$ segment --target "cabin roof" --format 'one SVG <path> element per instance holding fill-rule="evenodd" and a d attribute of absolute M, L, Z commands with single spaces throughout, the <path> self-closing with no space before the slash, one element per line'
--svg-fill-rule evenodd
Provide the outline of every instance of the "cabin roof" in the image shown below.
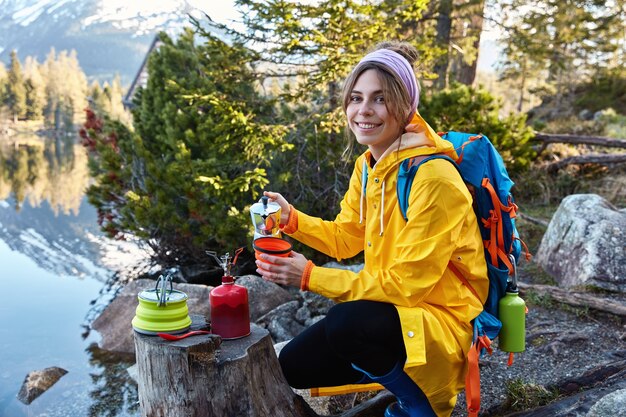
<path fill-rule="evenodd" d="M 155 36 L 147 52 L 146 53 L 142 63 L 129 88 L 126 94 L 123 99 L 123 105 L 127 108 L 132 108 L 133 104 L 133 100 L 136 93 L 141 86 L 142 88 L 146 86 L 148 77 L 148 71 L 147 64 L 150 56 L 152 52 L 160 46 L 162 42 L 160 40 L 158 35 Z"/>

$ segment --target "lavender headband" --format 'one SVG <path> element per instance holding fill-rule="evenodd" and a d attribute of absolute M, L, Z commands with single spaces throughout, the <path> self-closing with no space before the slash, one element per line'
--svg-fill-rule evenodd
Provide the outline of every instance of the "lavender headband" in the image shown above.
<path fill-rule="evenodd" d="M 413 70 L 409 62 L 400 54 L 388 49 L 379 49 L 365 56 L 357 65 L 354 70 L 355 71 L 363 64 L 369 62 L 376 62 L 384 65 L 398 75 L 403 82 L 406 88 L 412 103 L 412 110 L 415 111 L 419 103 L 419 87 Z"/>

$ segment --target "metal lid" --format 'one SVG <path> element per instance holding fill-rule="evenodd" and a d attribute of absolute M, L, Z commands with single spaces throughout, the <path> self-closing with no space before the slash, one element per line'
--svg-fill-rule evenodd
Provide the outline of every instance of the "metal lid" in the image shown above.
<path fill-rule="evenodd" d="M 263 216 L 267 216 L 271 214 L 275 213 L 280 210 L 280 205 L 275 202 L 269 202 L 267 196 L 263 196 L 260 201 L 252 205 L 250 210 L 253 214 L 257 214 Z"/>
<path fill-rule="evenodd" d="M 157 288 L 158 289 L 152 289 L 144 290 L 140 293 L 139 293 L 138 297 L 144 300 L 156 302 L 158 303 L 160 299 L 161 295 L 161 290 Z M 165 297 L 166 295 L 166 301 L 171 302 L 184 301 L 188 299 L 187 294 L 181 291 L 177 290 L 166 290 Z"/>

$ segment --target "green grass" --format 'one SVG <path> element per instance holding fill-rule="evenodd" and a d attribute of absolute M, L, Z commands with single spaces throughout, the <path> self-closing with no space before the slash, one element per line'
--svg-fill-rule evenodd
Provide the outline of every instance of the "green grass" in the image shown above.
<path fill-rule="evenodd" d="M 533 408 L 547 404 L 555 400 L 560 396 L 557 390 L 548 390 L 543 386 L 538 384 L 526 382 L 520 379 L 515 379 L 506 382 L 506 387 L 508 407 L 511 411 L 527 410 Z"/>

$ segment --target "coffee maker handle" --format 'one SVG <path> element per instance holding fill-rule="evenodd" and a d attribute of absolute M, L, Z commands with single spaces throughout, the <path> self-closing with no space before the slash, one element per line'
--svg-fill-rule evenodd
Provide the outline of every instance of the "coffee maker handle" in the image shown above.
<path fill-rule="evenodd" d="M 170 294 L 173 290 L 172 276 L 169 273 L 165 275 L 167 276 L 160 275 L 155 285 L 155 292 L 159 300 L 157 306 L 159 307 L 167 305 L 167 284 L 169 281 L 170 287 Z M 159 284 L 161 285 L 159 289 Z M 160 288 L 160 293 L 158 292 Z"/>

